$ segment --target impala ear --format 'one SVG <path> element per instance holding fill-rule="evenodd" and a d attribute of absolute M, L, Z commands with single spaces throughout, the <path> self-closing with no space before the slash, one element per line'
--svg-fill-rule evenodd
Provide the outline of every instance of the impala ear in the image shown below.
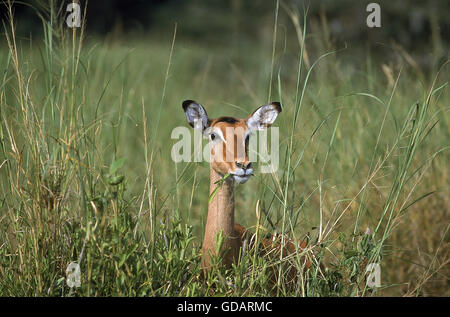
<path fill-rule="evenodd" d="M 273 102 L 267 105 L 264 105 L 255 110 L 246 120 L 247 127 L 251 130 L 263 130 L 271 126 L 274 122 L 278 115 L 282 110 L 280 102 Z"/>
<path fill-rule="evenodd" d="M 207 115 L 206 111 L 201 104 L 199 104 L 192 100 L 186 100 L 181 104 L 184 110 L 187 118 L 188 123 L 194 128 L 203 130 L 203 131 L 210 126 L 210 121 Z"/>

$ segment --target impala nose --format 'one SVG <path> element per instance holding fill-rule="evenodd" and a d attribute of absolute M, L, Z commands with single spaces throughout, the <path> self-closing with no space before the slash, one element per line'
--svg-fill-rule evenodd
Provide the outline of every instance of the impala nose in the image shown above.
<path fill-rule="evenodd" d="M 235 164 L 237 168 L 241 168 L 245 170 L 249 169 L 249 167 L 250 169 L 252 165 L 251 162 L 248 162 L 248 163 L 244 165 L 244 163 L 239 162 L 235 162 Z"/>

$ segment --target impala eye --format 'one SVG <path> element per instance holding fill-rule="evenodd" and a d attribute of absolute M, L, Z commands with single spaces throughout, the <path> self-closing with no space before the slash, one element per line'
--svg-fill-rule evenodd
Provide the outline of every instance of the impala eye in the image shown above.
<path fill-rule="evenodd" d="M 210 136 L 211 140 L 213 140 L 217 137 L 216 136 L 213 132 Z"/>

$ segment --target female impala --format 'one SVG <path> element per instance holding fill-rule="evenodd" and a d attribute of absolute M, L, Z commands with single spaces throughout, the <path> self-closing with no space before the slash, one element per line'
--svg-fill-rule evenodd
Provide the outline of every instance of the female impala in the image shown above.
<path fill-rule="evenodd" d="M 247 236 L 247 229 L 234 222 L 234 183 L 245 183 L 253 174 L 252 164 L 249 160 L 248 154 L 249 136 L 253 131 L 266 129 L 271 126 L 282 109 L 280 103 L 276 102 L 262 106 L 256 110 L 245 119 L 230 117 L 220 117 L 216 119 L 209 119 L 203 106 L 191 100 L 187 100 L 182 103 L 189 124 L 193 127 L 202 130 L 203 134 L 210 139 L 210 195 L 215 191 L 219 181 L 223 180 L 222 186 L 215 193 L 208 207 L 208 213 L 202 250 L 202 267 L 205 274 L 211 268 L 211 256 L 216 255 L 216 238 L 220 232 L 224 239 L 221 251 L 223 262 L 229 268 L 232 263 L 237 261 L 241 249 Z M 280 242 L 274 243 L 272 237 L 261 242 L 266 254 L 271 250 L 280 250 Z M 284 249 L 286 253 L 295 253 L 295 244 L 291 241 L 287 241 Z M 300 241 L 300 248 L 305 248 L 306 244 Z M 231 176 L 224 178 L 225 174 Z M 310 265 L 308 260 L 306 267 Z"/>

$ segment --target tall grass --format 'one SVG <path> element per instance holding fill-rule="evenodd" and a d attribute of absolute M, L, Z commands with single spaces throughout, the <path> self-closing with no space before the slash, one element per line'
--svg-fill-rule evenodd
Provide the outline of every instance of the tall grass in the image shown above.
<path fill-rule="evenodd" d="M 368 73 L 351 63 L 351 48 L 322 52 L 307 41 L 308 27 L 306 16 L 293 9 L 277 3 L 270 49 L 264 55 L 257 55 L 258 48 L 247 46 L 248 57 L 229 68 L 228 53 L 225 49 L 184 42 L 178 46 L 177 27 L 166 42 L 129 40 L 123 46 L 109 40 L 85 39 L 84 27 L 69 29 L 64 23 L 62 5 L 51 3 L 36 9 L 42 20 L 43 38 L 26 39 L 16 36 L 12 6 L 8 4 L 9 20 L 5 22 L 1 62 L 5 71 L 2 77 L 0 101 L 0 207 L 0 295 L 5 296 L 198 296 L 221 295 L 244 296 L 307 296 L 448 295 L 448 158 L 448 64 L 422 84 L 406 66 L 389 69 L 397 74 L 393 82 L 379 69 L 368 51 Z M 227 115 L 245 116 L 265 101 L 265 97 L 280 100 L 285 108 L 276 123 L 280 128 L 280 169 L 270 174 L 258 174 L 247 184 L 236 188 L 236 220 L 257 233 L 256 240 L 277 230 L 282 241 L 287 238 L 308 240 L 307 249 L 291 257 L 281 252 L 277 257 L 263 258 L 254 249 L 247 252 L 231 270 L 225 270 L 218 259 L 207 279 L 202 279 L 199 254 L 208 201 L 208 164 L 174 163 L 170 160 L 171 145 L 170 132 L 174 127 L 186 124 L 180 101 L 190 98 L 200 101 L 212 116 Z M 368 287 L 366 269 L 369 263 L 381 264 L 382 287 Z M 72 261 L 80 264 L 81 284 L 80 288 L 69 288 L 65 280 L 72 272 L 65 272 Z M 278 35 L 278 16 L 285 13 L 293 23 L 293 34 L 283 38 Z M 286 287 L 286 264 L 297 266 L 299 277 L 294 286 Z M 313 265 L 308 271 L 304 269 L 303 256 L 307 256 Z M 274 267 L 278 276 L 276 285 L 270 281 Z"/>

